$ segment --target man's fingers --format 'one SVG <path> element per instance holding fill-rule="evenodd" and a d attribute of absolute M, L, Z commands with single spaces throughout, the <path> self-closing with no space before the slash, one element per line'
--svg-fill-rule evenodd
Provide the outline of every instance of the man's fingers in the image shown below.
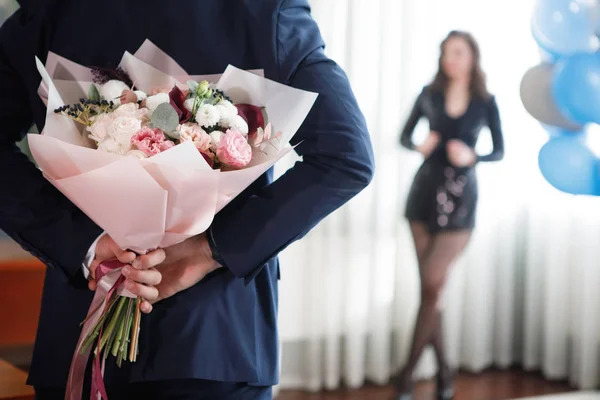
<path fill-rule="evenodd" d="M 98 266 L 100 262 L 99 260 L 95 259 L 94 259 L 91 264 L 89 270 L 90 275 L 92 279 L 95 279 L 96 277 L 95 271 Z"/>
<path fill-rule="evenodd" d="M 158 296 L 158 290 L 154 287 L 135 282 L 131 280 L 127 279 L 125 282 L 125 288 L 129 291 L 136 296 L 142 297 L 148 301 L 154 301 Z"/>
<path fill-rule="evenodd" d="M 148 300 L 143 300 L 140 306 L 141 311 L 144 313 L 148 314 L 152 311 L 153 307 L 150 302 L 146 301 Z"/>
<path fill-rule="evenodd" d="M 153 268 L 160 264 L 164 261 L 166 256 L 165 251 L 161 249 L 158 249 L 143 255 L 139 256 L 132 262 L 132 266 L 137 269 L 142 270 Z"/>
<path fill-rule="evenodd" d="M 97 287 L 97 284 L 95 280 L 92 280 L 88 281 L 88 287 L 91 291 L 95 291 Z"/>
<path fill-rule="evenodd" d="M 121 263 L 128 264 L 133 263 L 136 258 L 136 253 L 126 250 L 122 250 L 116 247 L 115 251 L 115 255 L 116 257 Z"/>
<path fill-rule="evenodd" d="M 123 275 L 130 280 L 141 283 L 147 285 L 154 286 L 159 284 L 162 280 L 162 276 L 160 272 L 154 268 L 142 270 L 135 269 L 130 266 L 125 266 L 122 271 Z"/>

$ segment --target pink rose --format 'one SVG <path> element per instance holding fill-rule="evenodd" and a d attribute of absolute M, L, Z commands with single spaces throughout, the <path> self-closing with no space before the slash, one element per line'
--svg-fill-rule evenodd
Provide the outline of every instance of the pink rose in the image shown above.
<path fill-rule="evenodd" d="M 144 128 L 136 133 L 131 139 L 131 144 L 143 152 L 149 157 L 160 153 L 174 146 L 174 142 L 165 140 L 164 134 L 160 129 Z"/>
<path fill-rule="evenodd" d="M 178 131 L 180 138 L 180 142 L 192 141 L 197 149 L 201 152 L 206 152 L 210 148 L 212 140 L 210 136 L 197 124 L 193 123 L 186 123 L 178 126 Z"/>
<path fill-rule="evenodd" d="M 227 165 L 237 168 L 242 168 L 248 165 L 252 158 L 252 149 L 243 135 L 239 131 L 229 130 L 222 137 L 217 148 L 217 156 L 220 162 Z"/>

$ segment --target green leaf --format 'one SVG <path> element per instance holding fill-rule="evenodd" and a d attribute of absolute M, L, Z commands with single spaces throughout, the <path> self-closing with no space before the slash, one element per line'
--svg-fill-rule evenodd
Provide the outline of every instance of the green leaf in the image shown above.
<path fill-rule="evenodd" d="M 198 82 L 191 80 L 189 80 L 186 82 L 188 86 L 192 92 L 195 92 L 198 85 Z"/>
<path fill-rule="evenodd" d="M 94 84 L 91 84 L 88 90 L 88 99 L 92 101 L 100 101 L 101 99 L 100 93 L 99 92 L 97 88 Z"/>
<path fill-rule="evenodd" d="M 176 131 L 173 131 L 169 132 L 164 132 L 166 137 L 173 140 L 174 141 L 176 141 L 180 139 L 180 136 L 178 132 Z"/>
<path fill-rule="evenodd" d="M 179 124 L 179 117 L 175 109 L 168 103 L 161 103 L 155 110 L 152 114 L 151 120 L 152 126 L 161 130 L 170 136 L 171 132 L 174 132 L 177 128 Z"/>

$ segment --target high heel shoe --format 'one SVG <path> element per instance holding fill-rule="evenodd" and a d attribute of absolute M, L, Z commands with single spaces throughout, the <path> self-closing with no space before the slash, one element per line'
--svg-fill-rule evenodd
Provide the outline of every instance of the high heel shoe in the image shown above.
<path fill-rule="evenodd" d="M 454 376 L 447 367 L 445 370 L 440 371 L 437 376 L 436 382 L 437 386 L 437 400 L 452 400 L 455 394 L 454 381 Z"/>
<path fill-rule="evenodd" d="M 413 396 L 412 393 L 404 393 L 400 394 L 396 394 L 393 400 L 413 400 Z"/>
<path fill-rule="evenodd" d="M 404 371 L 396 375 L 393 379 L 393 385 L 396 392 L 392 400 L 413 400 L 413 384 L 412 380 L 407 377 Z"/>

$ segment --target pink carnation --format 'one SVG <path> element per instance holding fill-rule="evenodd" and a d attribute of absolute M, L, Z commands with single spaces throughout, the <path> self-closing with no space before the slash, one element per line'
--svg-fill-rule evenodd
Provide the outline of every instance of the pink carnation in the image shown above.
<path fill-rule="evenodd" d="M 237 168 L 242 168 L 248 165 L 252 158 L 252 149 L 243 135 L 238 131 L 232 130 L 228 130 L 225 135 L 222 136 L 217 148 L 217 156 L 220 162 L 227 165 Z"/>
<path fill-rule="evenodd" d="M 165 139 L 164 133 L 160 129 L 144 128 L 136 133 L 131 139 L 131 143 L 149 157 L 157 154 L 174 146 L 174 143 Z"/>

